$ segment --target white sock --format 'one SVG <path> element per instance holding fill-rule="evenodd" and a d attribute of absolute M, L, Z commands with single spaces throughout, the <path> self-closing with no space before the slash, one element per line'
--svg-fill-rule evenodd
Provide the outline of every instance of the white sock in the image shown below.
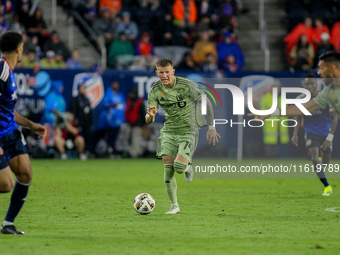
<path fill-rule="evenodd" d="M 172 204 L 172 207 L 179 207 L 178 204 L 179 203 L 176 203 Z"/>
<path fill-rule="evenodd" d="M 14 224 L 15 223 L 11 222 L 4 220 L 3 222 L 3 226 L 14 225 Z"/>

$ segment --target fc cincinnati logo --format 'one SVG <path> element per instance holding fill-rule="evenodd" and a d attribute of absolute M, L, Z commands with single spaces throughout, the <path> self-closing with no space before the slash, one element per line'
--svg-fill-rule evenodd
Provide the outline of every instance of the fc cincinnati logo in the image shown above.
<path fill-rule="evenodd" d="M 85 84 L 86 89 L 85 90 L 85 95 L 89 98 L 91 106 L 91 108 L 95 108 L 101 101 L 104 96 L 104 88 L 103 81 L 100 75 L 99 75 L 95 73 L 79 73 L 74 77 L 73 88 L 73 92 L 72 94 L 74 97 L 78 95 L 78 88 L 79 84 Z"/>

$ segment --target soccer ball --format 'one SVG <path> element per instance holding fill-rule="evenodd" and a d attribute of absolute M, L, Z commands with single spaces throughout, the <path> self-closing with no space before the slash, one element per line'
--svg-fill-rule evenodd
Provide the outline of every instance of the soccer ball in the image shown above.
<path fill-rule="evenodd" d="M 139 194 L 135 197 L 133 205 L 135 210 L 140 214 L 144 215 L 147 214 L 151 213 L 154 210 L 155 206 L 155 200 L 150 194 L 146 193 L 143 193 Z"/>

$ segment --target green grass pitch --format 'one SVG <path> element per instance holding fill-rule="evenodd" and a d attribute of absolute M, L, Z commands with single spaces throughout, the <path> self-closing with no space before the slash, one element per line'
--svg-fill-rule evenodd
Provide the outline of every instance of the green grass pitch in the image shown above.
<path fill-rule="evenodd" d="M 26 203 L 15 223 L 18 229 L 26 232 L 26 236 L 14 236 L 0 235 L 0 255 L 7 255 L 59 255 L 152 254 L 285 254 L 339 254 L 340 248 L 339 238 L 340 234 L 340 179 L 330 179 L 334 192 L 330 197 L 322 197 L 323 186 L 319 180 L 310 178 L 306 179 L 222 178 L 195 178 L 192 183 L 185 183 L 183 175 L 176 174 L 178 189 L 178 196 L 181 213 L 176 215 L 164 215 L 170 206 L 163 182 L 163 167 L 161 161 L 151 159 L 131 160 L 90 160 L 83 162 L 76 160 L 63 161 L 55 160 L 32 160 L 32 167 L 35 175 Z M 133 208 L 133 200 L 136 195 L 143 192 L 148 192 L 156 199 L 156 206 L 154 212 L 145 216 L 137 214 Z M 230 159 L 230 164 L 258 164 L 263 161 L 279 164 L 285 162 L 300 164 L 308 163 L 308 160 L 270 160 L 245 160 L 240 163 Z M 0 217 L 4 218 L 9 202 L 10 194 L 0 194 Z M 339 207 L 333 212 L 325 209 Z M 340 163 L 334 159 L 331 163 Z"/>

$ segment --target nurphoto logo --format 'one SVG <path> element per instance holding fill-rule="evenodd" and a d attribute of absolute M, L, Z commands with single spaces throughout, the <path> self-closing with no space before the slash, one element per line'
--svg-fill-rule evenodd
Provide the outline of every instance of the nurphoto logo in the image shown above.
<path fill-rule="evenodd" d="M 305 115 L 312 115 L 302 104 L 308 102 L 311 98 L 311 93 L 307 89 L 303 88 L 295 88 L 287 87 L 285 88 L 281 88 L 281 116 L 286 116 L 286 108 L 288 104 L 293 104 L 297 106 Z M 202 83 L 200 83 L 209 88 L 215 93 L 219 100 L 222 107 L 222 103 L 220 97 L 215 89 L 227 89 L 231 92 L 233 99 L 233 115 L 244 115 L 245 98 L 242 90 L 235 85 L 227 84 L 215 84 L 214 87 Z M 273 113 L 278 107 L 278 87 L 272 87 L 273 102 L 271 108 L 267 110 L 259 110 L 254 108 L 253 101 L 253 88 L 248 86 L 247 93 L 247 105 L 250 112 L 256 115 L 269 115 Z M 256 119 L 248 120 L 248 126 L 253 127 L 261 127 L 264 125 L 264 121 Z M 207 115 L 207 108 L 206 104 L 207 100 L 207 95 L 203 93 L 201 103 L 201 111 L 203 115 Z M 232 127 L 233 124 L 243 124 L 245 127 L 245 120 L 242 122 L 234 122 L 223 119 L 215 119 L 213 124 L 227 124 L 229 121 Z M 281 121 L 281 125 L 287 127 L 295 127 L 297 124 L 296 120 L 292 119 L 286 119 Z M 306 95 L 304 98 L 295 98 L 291 99 L 287 98 L 287 93 L 302 93 Z M 216 105 L 216 101 L 212 94 L 208 90 L 202 89 L 210 95 Z M 274 121 L 280 121 L 280 119 L 266 119 L 265 121 L 271 121 L 274 126 Z M 295 123 L 292 126 L 287 124 L 291 121 Z M 254 122 L 260 122 L 259 125 L 254 125 L 253 121 Z"/>

